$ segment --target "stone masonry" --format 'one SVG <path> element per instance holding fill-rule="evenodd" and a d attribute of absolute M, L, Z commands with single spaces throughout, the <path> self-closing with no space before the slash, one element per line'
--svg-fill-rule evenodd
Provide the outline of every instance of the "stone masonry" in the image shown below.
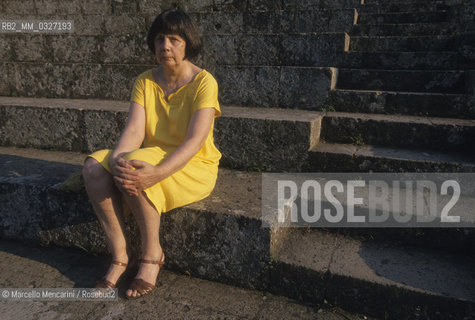
<path fill-rule="evenodd" d="M 156 14 L 177 2 L 195 18 L 203 35 L 204 53 L 195 61 L 218 79 L 223 116 L 216 120 L 215 140 L 223 155 L 216 189 L 209 198 L 163 215 L 161 237 L 167 256 L 167 269 L 242 287 L 263 290 L 317 305 L 334 305 L 352 311 L 389 319 L 475 319 L 474 230 L 466 228 L 422 229 L 390 229 L 346 228 L 321 229 L 263 228 L 261 213 L 261 172 L 475 172 L 475 3 L 470 0 L 207 0 L 192 1 L 128 0 L 27 0 L 23 1 L 5 0 L 0 3 L 0 19 L 74 19 L 74 32 L 65 34 L 0 33 L 0 237 L 63 247 L 79 246 L 92 253 L 106 253 L 103 234 L 89 204 L 78 172 L 86 154 L 99 148 L 113 147 L 125 122 L 130 91 L 135 77 L 155 64 L 145 42 L 146 31 Z M 128 221 L 128 231 L 138 251 L 138 233 L 133 221 Z"/>

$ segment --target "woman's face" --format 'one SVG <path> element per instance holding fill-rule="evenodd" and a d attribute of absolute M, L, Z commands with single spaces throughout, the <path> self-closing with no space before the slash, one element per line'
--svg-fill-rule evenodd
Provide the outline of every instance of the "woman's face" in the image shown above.
<path fill-rule="evenodd" d="M 175 66 L 183 61 L 185 56 L 186 41 L 178 35 L 172 34 L 158 34 L 155 38 L 155 53 L 157 62 L 165 67 L 171 67 Z"/>

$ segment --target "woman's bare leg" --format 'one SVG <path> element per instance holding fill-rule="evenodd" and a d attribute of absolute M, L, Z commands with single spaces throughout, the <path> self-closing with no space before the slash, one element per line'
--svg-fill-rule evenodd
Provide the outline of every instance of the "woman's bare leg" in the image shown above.
<path fill-rule="evenodd" d="M 111 175 L 94 158 L 88 158 L 84 164 L 83 173 L 86 189 L 91 203 L 101 225 L 105 233 L 108 247 L 114 259 L 121 262 L 127 263 L 129 259 L 127 251 L 127 242 L 125 236 L 125 226 L 122 211 L 121 194 L 115 185 Z M 114 264 L 111 265 L 107 273 L 105 279 L 113 283 L 116 283 L 120 275 L 125 271 L 125 267 Z"/>
<path fill-rule="evenodd" d="M 133 213 L 140 231 L 141 239 L 141 243 L 142 259 L 161 261 L 162 255 L 162 250 L 159 239 L 160 215 L 156 210 L 149 202 L 143 192 L 136 196 L 123 195 L 129 207 Z M 158 264 L 144 264 L 140 264 L 139 270 L 135 278 L 142 279 L 152 284 L 155 284 L 160 268 Z M 125 295 L 136 297 L 137 295 L 137 291 L 128 289 Z"/>

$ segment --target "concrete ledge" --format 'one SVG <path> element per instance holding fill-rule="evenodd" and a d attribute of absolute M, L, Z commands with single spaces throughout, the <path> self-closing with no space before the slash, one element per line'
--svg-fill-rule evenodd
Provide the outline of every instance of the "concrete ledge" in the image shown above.
<path fill-rule="evenodd" d="M 6 146 L 24 147 L 65 151 L 90 152 L 105 148 L 113 148 L 119 137 L 126 120 L 129 102 L 94 100 L 16 98 L 0 97 L 0 144 Z M 224 106 L 222 110 L 222 117 L 217 119 L 215 127 L 215 141 L 223 155 L 222 164 L 232 168 L 274 171 L 291 170 L 300 170 L 306 162 L 308 150 L 319 142 L 321 113 L 301 110 L 287 111 L 279 109 L 261 108 L 252 108 Z"/>

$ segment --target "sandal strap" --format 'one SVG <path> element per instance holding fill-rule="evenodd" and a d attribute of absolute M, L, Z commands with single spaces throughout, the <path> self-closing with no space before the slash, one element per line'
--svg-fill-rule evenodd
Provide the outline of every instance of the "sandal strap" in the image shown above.
<path fill-rule="evenodd" d="M 166 262 L 164 261 L 151 260 L 143 259 L 139 259 L 140 263 L 153 264 L 163 265 Z"/>
<path fill-rule="evenodd" d="M 139 261 L 140 263 L 155 264 L 161 265 L 165 264 L 165 257 L 163 253 L 162 254 L 162 261 L 155 260 L 139 259 Z"/>
<path fill-rule="evenodd" d="M 132 282 L 129 288 L 129 289 L 138 291 L 141 294 L 147 293 L 148 292 L 155 288 L 155 285 L 148 282 L 144 280 L 139 278 L 135 278 Z"/>
<path fill-rule="evenodd" d="M 116 288 L 116 284 L 113 283 L 103 278 L 95 284 L 94 288 L 108 288 L 112 289 Z"/>
<path fill-rule="evenodd" d="M 127 263 L 125 263 L 115 260 L 114 260 L 110 263 L 115 264 L 121 266 L 127 267 Z"/>

